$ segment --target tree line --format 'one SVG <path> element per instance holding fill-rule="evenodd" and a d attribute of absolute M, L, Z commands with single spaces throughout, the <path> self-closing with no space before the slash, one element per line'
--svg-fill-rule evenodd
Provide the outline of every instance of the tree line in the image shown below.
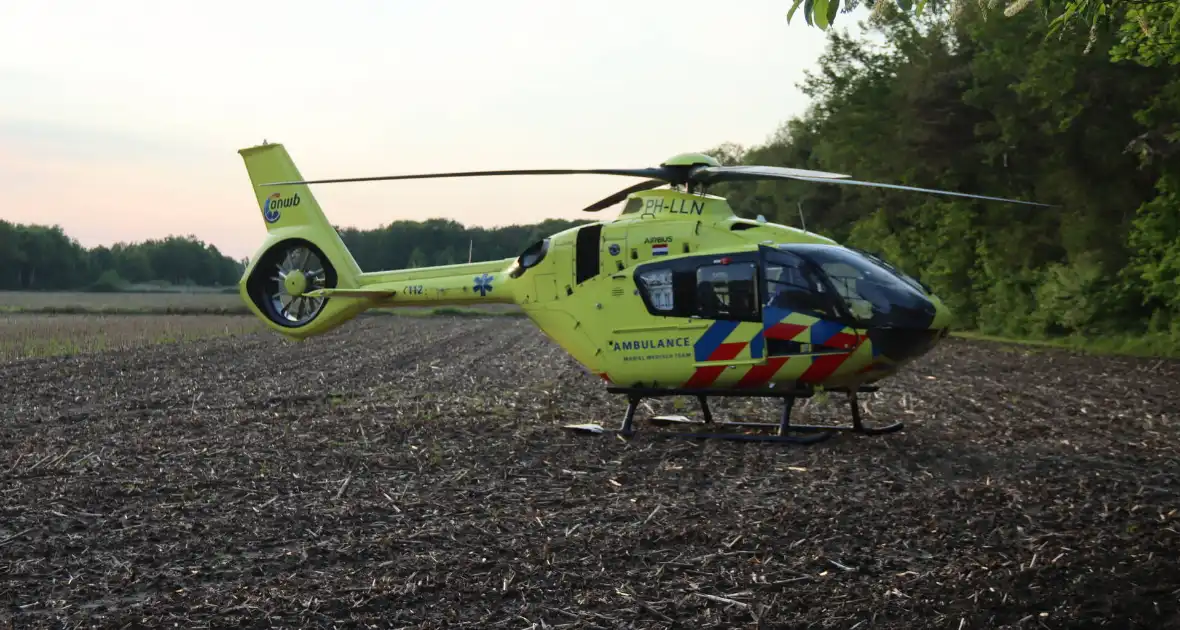
<path fill-rule="evenodd" d="M 117 290 L 129 284 L 153 284 L 218 286 L 233 284 L 241 274 L 242 262 L 224 255 L 214 246 L 192 237 L 173 236 L 136 243 L 86 248 L 67 235 L 60 226 L 14 224 L 0 219 L 0 290 Z"/>
<path fill-rule="evenodd" d="M 806 114 L 787 121 L 764 145 L 747 148 L 726 144 L 711 151 L 725 163 L 791 166 L 852 174 L 854 178 L 1057 204 L 1044 208 L 870 188 L 794 182 L 731 183 L 709 191 L 727 196 L 739 213 L 808 228 L 875 252 L 924 280 L 952 306 L 962 327 L 1011 336 L 1163 334 L 1180 345 L 1180 40 L 1166 38 L 1166 23 L 1152 22 L 1130 33 L 1119 15 L 1109 29 L 1061 21 L 1044 12 L 1007 10 L 989 3 L 930 4 L 919 14 L 881 1 L 857 38 L 829 28 L 825 54 L 799 87 L 813 100 Z M 1163 11 L 1149 3 L 1129 6 L 1125 11 Z M 822 5 L 808 1 L 804 7 L 813 13 Z M 1176 23 L 1175 1 L 1166 17 Z"/>
<path fill-rule="evenodd" d="M 247 261 L 234 259 L 191 235 L 87 248 L 68 236 L 60 226 L 14 224 L 0 219 L 0 290 L 79 290 L 118 291 L 136 285 L 226 287 L 239 281 Z M 536 224 L 489 228 L 467 227 L 452 220 L 434 219 L 423 221 L 397 221 L 377 229 L 336 228 L 363 270 L 393 269 L 457 263 L 500 259 L 515 256 L 532 242 L 550 234 L 587 221 L 549 220 Z"/>

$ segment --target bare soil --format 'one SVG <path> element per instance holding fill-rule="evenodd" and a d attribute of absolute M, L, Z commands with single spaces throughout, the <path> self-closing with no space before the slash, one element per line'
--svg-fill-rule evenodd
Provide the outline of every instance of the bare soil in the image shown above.
<path fill-rule="evenodd" d="M 298 345 L 268 334 L 0 365 L 0 627 L 227 626 L 470 628 L 1163 628 L 1180 626 L 1180 362 L 1123 359 L 951 340 L 866 401 L 871 420 L 905 420 L 905 431 L 882 437 L 842 436 L 813 447 L 653 439 L 645 422 L 634 440 L 572 434 L 559 427 L 572 422 L 617 423 L 626 406 L 523 319 L 372 317 Z M 775 416 L 773 402 L 717 401 L 717 416 Z M 834 397 L 799 411 L 799 419 L 843 419 L 843 401 Z"/>

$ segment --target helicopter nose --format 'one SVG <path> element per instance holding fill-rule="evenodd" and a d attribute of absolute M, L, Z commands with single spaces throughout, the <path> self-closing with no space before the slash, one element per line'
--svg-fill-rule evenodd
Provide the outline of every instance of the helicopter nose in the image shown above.
<path fill-rule="evenodd" d="M 922 328 L 873 328 L 868 330 L 868 337 L 876 353 L 894 362 L 902 362 L 914 359 L 930 351 L 947 333 L 948 329 Z"/>
<path fill-rule="evenodd" d="M 901 362 L 914 359 L 927 353 L 949 334 L 952 315 L 950 311 L 940 299 L 932 295 L 928 295 L 931 308 L 925 309 L 925 314 L 907 322 L 899 322 L 899 326 L 872 328 L 868 329 L 868 336 L 876 353 L 896 362 Z"/>

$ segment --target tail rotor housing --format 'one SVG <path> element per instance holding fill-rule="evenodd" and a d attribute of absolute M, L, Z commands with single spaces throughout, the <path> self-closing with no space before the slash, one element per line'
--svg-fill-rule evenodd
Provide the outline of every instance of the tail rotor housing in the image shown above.
<path fill-rule="evenodd" d="M 312 242 L 299 238 L 291 238 L 275 244 L 264 253 L 246 280 L 249 299 L 270 323 L 287 328 L 297 328 L 311 324 L 327 308 L 330 298 L 323 296 L 309 296 L 304 293 L 336 288 L 338 283 L 337 273 L 329 258 Z"/>
<path fill-rule="evenodd" d="M 364 297 L 331 297 L 323 295 L 305 295 L 323 289 L 357 289 L 361 270 L 334 228 L 325 217 L 315 197 L 307 186 L 298 184 L 276 187 L 263 187 L 265 183 L 281 179 L 300 179 L 300 173 L 282 144 L 264 144 L 240 150 L 255 191 L 259 211 L 267 232 L 262 244 L 248 265 L 239 284 L 239 292 L 249 309 L 273 329 L 290 338 L 301 339 L 326 332 L 357 315 L 368 306 L 369 299 Z"/>

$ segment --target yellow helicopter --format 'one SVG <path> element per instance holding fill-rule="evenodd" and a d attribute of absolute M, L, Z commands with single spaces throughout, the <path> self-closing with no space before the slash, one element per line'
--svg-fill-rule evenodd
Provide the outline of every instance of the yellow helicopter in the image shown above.
<path fill-rule="evenodd" d="M 875 435 L 900 430 L 902 423 L 870 428 L 861 420 L 856 393 L 876 390 L 876 383 L 932 349 L 948 333 L 952 314 L 924 285 L 878 257 L 801 229 L 737 217 L 724 198 L 706 194 L 707 186 L 722 182 L 775 179 L 881 187 L 1042 206 L 1038 203 L 854 180 L 843 174 L 768 166 L 723 166 L 710 156 L 694 153 L 677 155 L 657 167 L 626 169 L 566 169 L 487 171 L 314 180 L 304 180 L 282 144 L 267 143 L 240 150 L 268 232 L 240 280 L 240 293 L 249 309 L 276 331 L 295 340 L 328 332 L 369 308 L 501 303 L 518 305 L 544 333 L 629 403 L 617 435 L 633 436 L 636 407 L 644 397 L 694 396 L 701 404 L 703 421 L 692 421 L 680 415 L 649 418 L 654 425 L 680 423 L 716 427 L 719 431 L 674 433 L 683 436 L 812 444 L 843 430 Z M 618 218 L 574 227 L 542 239 L 510 259 L 388 271 L 362 271 L 310 192 L 310 184 L 451 177 L 592 174 L 640 177 L 645 180 L 585 208 L 593 213 L 625 201 Z M 707 400 L 715 395 L 782 398 L 783 410 L 778 423 L 714 422 Z M 852 426 L 819 426 L 791 424 L 794 402 L 822 390 L 848 394 Z M 597 433 L 608 431 L 597 424 L 574 424 L 566 428 Z"/>

